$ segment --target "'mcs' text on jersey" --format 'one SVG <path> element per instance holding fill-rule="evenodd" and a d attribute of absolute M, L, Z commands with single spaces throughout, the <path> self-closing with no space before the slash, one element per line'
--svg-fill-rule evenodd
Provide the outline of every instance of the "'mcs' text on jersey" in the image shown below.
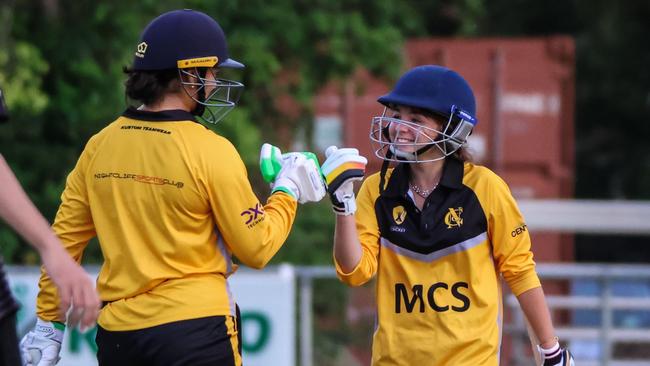
<path fill-rule="evenodd" d="M 395 313 L 401 313 L 403 307 L 407 313 L 411 313 L 415 310 L 424 313 L 427 307 L 437 312 L 455 311 L 456 312 L 464 312 L 468 310 L 470 306 L 470 300 L 466 295 L 461 292 L 461 289 L 469 289 L 468 283 L 464 282 L 457 282 L 450 285 L 443 282 L 438 282 L 431 285 L 424 294 L 425 288 L 423 284 L 416 284 L 409 290 L 404 283 L 395 283 Z M 442 303 L 436 300 L 436 294 L 443 291 L 451 291 L 452 296 L 459 301 L 451 304 Z"/>

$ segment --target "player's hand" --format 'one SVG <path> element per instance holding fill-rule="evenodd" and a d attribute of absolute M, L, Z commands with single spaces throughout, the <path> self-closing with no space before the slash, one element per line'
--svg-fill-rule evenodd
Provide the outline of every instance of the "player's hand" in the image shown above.
<path fill-rule="evenodd" d="M 353 148 L 342 148 L 340 149 L 335 146 L 329 146 L 326 151 L 326 160 L 323 164 L 321 169 L 325 177 L 334 212 L 338 215 L 353 215 L 356 211 L 356 202 L 353 187 L 354 181 L 363 179 L 367 163 L 367 159 L 359 154 L 358 150 Z"/>
<path fill-rule="evenodd" d="M 46 247 L 41 254 L 42 260 L 47 273 L 57 287 L 60 300 L 60 306 L 59 310 L 62 318 L 66 317 L 66 324 L 70 327 L 75 327 L 78 325 L 82 331 L 94 326 L 99 313 L 101 303 L 93 282 L 89 276 L 80 265 L 75 262 L 65 250 L 61 244 L 57 242 Z"/>
<path fill-rule="evenodd" d="M 555 343 L 557 344 L 549 349 L 546 349 L 539 347 L 539 351 L 542 357 L 543 362 L 541 366 L 574 366 L 574 360 L 569 350 L 565 348 L 560 347 L 559 343 Z"/>
<path fill-rule="evenodd" d="M 260 164 L 260 171 L 264 180 L 272 184 L 276 180 L 277 176 L 282 168 L 282 155 L 281 150 L 277 147 L 268 143 L 264 143 L 261 148 L 260 153 L 259 166 Z"/>
<path fill-rule="evenodd" d="M 65 325 L 58 323 L 46 322 L 38 318 L 35 328 L 24 336 L 20 343 L 20 348 L 23 361 L 23 366 L 49 366 L 56 365 L 60 359 L 59 353 L 61 348 L 61 344 L 63 340 Z"/>
<path fill-rule="evenodd" d="M 307 158 L 304 153 L 286 153 L 282 155 L 282 167 L 275 180 L 272 184 L 272 192 L 281 191 L 289 193 L 295 197 L 299 203 L 312 202 L 318 202 L 325 196 L 326 192 L 325 184 L 320 170 L 312 159 Z"/>
<path fill-rule="evenodd" d="M 326 190 L 325 183 L 316 156 L 310 152 L 293 152 L 282 154 L 279 148 L 265 142 L 262 147 L 260 153 L 260 169 L 264 180 L 271 183 L 272 193 L 280 191 L 287 193 L 297 199 L 300 203 L 320 201 L 326 195 Z"/>

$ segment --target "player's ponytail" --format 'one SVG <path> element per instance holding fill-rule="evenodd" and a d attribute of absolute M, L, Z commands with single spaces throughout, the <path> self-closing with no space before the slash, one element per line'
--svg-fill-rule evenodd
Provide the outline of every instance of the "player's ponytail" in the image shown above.
<path fill-rule="evenodd" d="M 453 156 L 457 158 L 459 160 L 463 162 L 474 162 L 474 157 L 466 145 L 462 145 L 456 152 L 454 152 Z"/>

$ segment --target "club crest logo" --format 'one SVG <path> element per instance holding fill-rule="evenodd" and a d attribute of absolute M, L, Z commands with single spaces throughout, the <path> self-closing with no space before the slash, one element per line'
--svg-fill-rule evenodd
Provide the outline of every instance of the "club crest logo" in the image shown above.
<path fill-rule="evenodd" d="M 458 207 L 456 208 L 448 208 L 448 212 L 446 214 L 444 218 L 444 221 L 447 226 L 448 229 L 451 229 L 453 227 L 459 227 L 463 224 L 463 220 L 461 216 L 463 212 L 463 208 L 462 207 Z"/>
<path fill-rule="evenodd" d="M 146 42 L 142 42 L 137 45 L 137 49 L 135 53 L 135 56 L 140 58 L 144 58 L 146 51 L 148 46 Z"/>
<path fill-rule="evenodd" d="M 407 213 L 403 206 L 400 205 L 393 208 L 392 215 L 395 223 L 399 225 L 400 225 L 404 222 Z"/>

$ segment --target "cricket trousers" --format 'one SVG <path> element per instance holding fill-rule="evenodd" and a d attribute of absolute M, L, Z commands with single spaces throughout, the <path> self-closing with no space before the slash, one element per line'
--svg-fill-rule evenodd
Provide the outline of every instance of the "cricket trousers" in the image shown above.
<path fill-rule="evenodd" d="M 20 366 L 21 362 L 16 331 L 16 315 L 15 312 L 0 319 L 0 366 Z"/>
<path fill-rule="evenodd" d="M 109 331 L 98 326 L 96 341 L 98 348 L 97 358 L 99 366 L 241 366 L 241 341 L 239 308 L 236 316 L 216 316 L 185 320 L 132 331 Z"/>

